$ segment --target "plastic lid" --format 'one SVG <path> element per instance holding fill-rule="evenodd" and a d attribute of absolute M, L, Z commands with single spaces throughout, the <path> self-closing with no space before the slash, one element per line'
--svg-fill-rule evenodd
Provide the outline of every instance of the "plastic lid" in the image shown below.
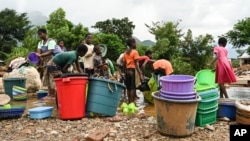
<path fill-rule="evenodd" d="M 30 109 L 29 108 L 29 112 L 39 112 L 51 110 L 54 108 L 52 107 L 48 107 L 50 106 L 46 107 L 38 107 Z"/>

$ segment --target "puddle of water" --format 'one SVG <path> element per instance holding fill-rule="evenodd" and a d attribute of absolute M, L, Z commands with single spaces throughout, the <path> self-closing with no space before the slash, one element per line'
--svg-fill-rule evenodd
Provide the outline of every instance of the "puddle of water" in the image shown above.
<path fill-rule="evenodd" d="M 43 106 L 52 106 L 54 110 L 53 109 L 52 117 L 57 117 L 57 111 L 55 99 L 50 99 L 42 100 L 38 99 L 36 94 L 31 93 L 27 95 L 29 96 L 28 97 L 26 101 L 17 101 L 13 100 L 9 103 L 12 105 L 17 106 L 25 106 L 26 108 L 24 114 L 26 115 L 28 114 L 28 110 L 32 108 Z"/>
<path fill-rule="evenodd" d="M 227 90 L 228 94 L 230 98 L 230 99 L 239 100 L 250 100 L 250 88 L 248 87 L 229 87 Z"/>

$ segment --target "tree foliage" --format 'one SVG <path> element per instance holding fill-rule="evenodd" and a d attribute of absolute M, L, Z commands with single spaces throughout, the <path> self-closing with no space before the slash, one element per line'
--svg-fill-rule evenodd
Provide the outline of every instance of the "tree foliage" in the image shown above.
<path fill-rule="evenodd" d="M 119 19 L 114 18 L 105 20 L 106 21 L 101 21 L 97 22 L 94 26 L 91 27 L 98 29 L 101 33 L 110 34 L 114 34 L 118 36 L 123 42 L 124 43 L 126 43 L 126 40 L 130 37 L 131 37 L 133 33 L 133 28 L 134 30 L 135 26 L 132 21 L 128 21 L 130 20 L 126 17 L 125 18 Z"/>
<path fill-rule="evenodd" d="M 116 60 L 119 56 L 126 48 L 122 42 L 122 41 L 117 35 L 113 34 L 111 34 L 97 33 L 93 35 L 93 44 L 97 45 L 100 44 L 105 44 L 107 46 L 108 52 L 107 50 L 107 55 L 105 57 L 110 59 L 111 60 Z"/>
<path fill-rule="evenodd" d="M 23 40 L 25 35 L 30 28 L 31 28 L 30 21 L 29 21 L 26 13 L 18 13 L 14 10 L 8 9 L 7 8 L 3 10 L 0 13 L 1 20 L 0 21 L 0 48 L 1 52 L 0 59 L 4 59 L 7 57 L 6 54 L 9 54 L 11 51 L 13 47 L 17 46 L 17 44 Z"/>
<path fill-rule="evenodd" d="M 181 44 L 181 49 L 183 53 L 183 59 L 187 62 L 192 66 L 194 70 L 199 70 L 204 69 L 204 67 L 209 60 L 211 60 L 212 56 L 213 48 L 212 44 L 213 42 L 213 36 L 208 34 L 204 36 L 201 35 L 193 39 L 192 35 L 192 31 L 189 29 L 187 33 L 184 37 L 184 39 Z"/>
<path fill-rule="evenodd" d="M 231 30 L 226 33 L 226 37 L 228 38 L 230 43 L 235 47 L 238 48 L 243 47 L 247 45 L 250 45 L 250 18 L 244 18 L 246 19 L 239 20 L 238 23 L 235 24 L 232 30 Z"/>
<path fill-rule="evenodd" d="M 179 22 L 158 22 L 152 23 L 152 26 L 146 24 L 146 27 L 148 27 L 150 33 L 155 34 L 156 44 L 153 48 L 153 49 L 158 56 L 158 58 L 164 58 L 169 60 L 173 54 L 174 55 L 177 52 L 179 52 L 180 37 L 182 36 L 182 30 L 178 28 Z"/>

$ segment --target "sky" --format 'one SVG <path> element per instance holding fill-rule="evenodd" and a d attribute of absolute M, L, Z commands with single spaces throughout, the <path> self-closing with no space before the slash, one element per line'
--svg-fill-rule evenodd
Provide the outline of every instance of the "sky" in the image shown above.
<path fill-rule="evenodd" d="M 249 0 L 177 0 L 0 0 L 0 10 L 7 8 L 14 9 L 18 12 L 28 12 L 36 11 L 41 12 L 41 14 L 48 17 L 50 13 L 56 10 L 60 7 L 63 8 L 66 13 L 66 18 L 75 24 L 81 23 L 91 31 L 95 31 L 96 30 L 91 28 L 96 22 L 114 18 L 120 19 L 126 17 L 134 23 L 135 27 L 133 36 L 135 36 L 141 40 L 149 39 L 150 40 L 155 41 L 154 36 L 148 32 L 148 30 L 145 24 L 152 25 L 152 22 L 165 21 L 176 21 L 181 20 L 180 27 L 185 33 L 189 29 L 191 29 L 194 37 L 201 35 L 209 34 L 213 35 L 215 41 L 219 35 L 225 34 L 229 30 L 233 29 L 233 25 L 237 23 L 238 21 L 250 16 L 249 10 L 250 2 Z"/>

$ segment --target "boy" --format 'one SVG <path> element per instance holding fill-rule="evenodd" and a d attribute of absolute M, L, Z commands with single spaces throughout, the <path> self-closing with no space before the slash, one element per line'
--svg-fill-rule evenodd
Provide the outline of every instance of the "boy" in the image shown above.
<path fill-rule="evenodd" d="M 88 49 L 86 45 L 82 44 L 81 44 L 77 47 L 76 51 L 70 51 L 61 53 L 55 56 L 48 62 L 47 67 L 48 70 L 54 77 L 62 74 L 63 73 L 67 73 L 68 71 L 69 66 L 73 64 L 75 62 L 77 70 L 80 73 L 82 73 L 82 69 L 81 71 L 78 60 L 79 55 L 81 57 L 85 55 L 87 53 Z"/>
<path fill-rule="evenodd" d="M 99 76 L 105 76 L 109 77 L 109 75 L 107 74 L 105 74 L 105 69 L 103 68 L 108 68 L 104 65 L 107 65 L 104 61 L 102 57 L 101 47 L 98 45 L 94 47 L 95 56 L 94 57 L 94 74 L 98 75 Z"/>
<path fill-rule="evenodd" d="M 124 54 L 124 65 L 123 65 L 125 69 L 125 84 L 127 89 L 128 101 L 129 103 L 133 103 L 135 102 L 136 94 L 136 81 L 135 79 L 136 75 L 136 71 L 137 71 L 139 75 L 141 80 L 143 79 L 142 71 L 140 70 L 138 61 L 139 57 L 139 55 L 136 49 L 136 42 L 134 38 L 130 38 L 127 40 L 127 44 L 129 47 L 130 48 L 126 50 Z"/>

